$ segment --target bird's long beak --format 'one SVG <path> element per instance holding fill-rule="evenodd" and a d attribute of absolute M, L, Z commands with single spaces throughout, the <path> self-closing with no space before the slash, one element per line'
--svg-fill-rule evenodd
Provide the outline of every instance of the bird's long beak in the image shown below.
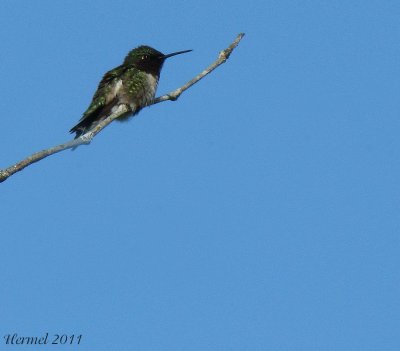
<path fill-rule="evenodd" d="M 177 55 L 190 52 L 193 50 L 185 50 L 183 51 L 176 52 L 169 54 L 163 56 L 164 59 Z"/>

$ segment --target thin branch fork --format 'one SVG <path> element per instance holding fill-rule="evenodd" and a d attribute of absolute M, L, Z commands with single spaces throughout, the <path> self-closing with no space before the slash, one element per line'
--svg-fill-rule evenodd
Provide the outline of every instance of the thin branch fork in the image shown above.
<path fill-rule="evenodd" d="M 26 167 L 56 153 L 82 145 L 89 144 L 96 135 L 113 121 L 123 115 L 130 112 L 130 106 L 123 104 L 117 108 L 117 110 L 98 124 L 91 130 L 78 138 L 50 148 L 34 153 L 21 161 L 7 168 L 0 170 L 0 182 L 3 182 L 12 175 L 22 170 Z M 232 43 L 230 46 L 220 52 L 216 61 L 215 61 L 195 77 L 179 88 L 167 94 L 156 98 L 149 106 L 155 104 L 166 101 L 176 101 L 184 91 L 185 91 L 202 79 L 216 68 L 227 61 L 232 52 L 236 48 L 243 37 L 245 33 L 240 33 Z"/>

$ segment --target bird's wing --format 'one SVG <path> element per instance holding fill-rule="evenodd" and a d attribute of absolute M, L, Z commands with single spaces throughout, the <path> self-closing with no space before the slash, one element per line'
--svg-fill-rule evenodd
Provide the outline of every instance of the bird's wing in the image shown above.
<path fill-rule="evenodd" d="M 89 128 L 89 130 L 93 122 L 100 118 L 105 111 L 109 110 L 109 105 L 114 103 L 115 97 L 111 92 L 112 86 L 112 81 L 116 78 L 120 77 L 127 68 L 121 65 L 106 73 L 100 82 L 91 102 L 91 103 L 87 109 L 83 114 L 77 125 L 73 127 L 70 131 L 71 133 L 78 132 L 79 135 L 83 131 Z"/>
<path fill-rule="evenodd" d="M 97 112 L 100 108 L 101 109 L 112 101 L 114 97 L 107 90 L 111 89 L 110 85 L 114 79 L 120 77 L 126 68 L 121 65 L 106 73 L 101 80 L 95 93 L 91 103 L 87 110 L 85 111 L 81 119 L 82 120 Z"/>

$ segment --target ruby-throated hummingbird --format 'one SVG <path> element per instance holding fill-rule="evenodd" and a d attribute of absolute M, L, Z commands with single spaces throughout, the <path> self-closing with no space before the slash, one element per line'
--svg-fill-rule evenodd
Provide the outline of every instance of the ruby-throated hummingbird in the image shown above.
<path fill-rule="evenodd" d="M 152 103 L 157 87 L 161 69 L 165 60 L 169 57 L 180 54 L 189 52 L 193 50 L 180 51 L 166 55 L 148 46 L 139 46 L 129 52 L 124 61 L 123 64 L 107 72 L 101 80 L 90 105 L 83 115 L 78 124 L 69 131 L 76 134 L 75 139 L 89 131 L 96 126 L 99 122 L 107 117 L 117 109 L 120 104 L 125 104 L 129 106 L 131 110 L 117 119 L 122 120 L 126 119 L 130 116 L 137 114 L 142 108 Z"/>

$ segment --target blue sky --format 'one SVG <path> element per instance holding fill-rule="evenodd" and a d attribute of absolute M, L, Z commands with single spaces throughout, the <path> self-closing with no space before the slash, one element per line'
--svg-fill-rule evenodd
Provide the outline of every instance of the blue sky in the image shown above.
<path fill-rule="evenodd" d="M 15 333 L 24 336 L 83 334 L 81 346 L 61 346 L 70 350 L 231 350 L 400 350 L 399 332 L 399 207 L 400 203 L 399 128 L 399 26 L 400 4 L 396 1 L 256 1 L 252 2 L 130 1 L 2 1 L 0 5 L 1 89 L 1 167 L 8 166 L 30 154 L 70 139 L 68 131 L 79 120 L 104 72 L 120 64 L 128 50 L 145 43 L 165 53 L 193 48 L 194 52 L 170 59 L 163 68 L 158 91 L 160 95 L 178 87 L 205 68 L 241 31 L 247 34 L 228 62 L 183 95 L 177 102 L 166 102 L 146 109 L 127 123 L 112 123 L 95 138 L 91 145 L 57 154 L 25 169 L 1 184 L 0 335 Z M 1 340 L 0 349 L 12 349 Z M 62 347 L 48 345 L 42 349 Z"/>

